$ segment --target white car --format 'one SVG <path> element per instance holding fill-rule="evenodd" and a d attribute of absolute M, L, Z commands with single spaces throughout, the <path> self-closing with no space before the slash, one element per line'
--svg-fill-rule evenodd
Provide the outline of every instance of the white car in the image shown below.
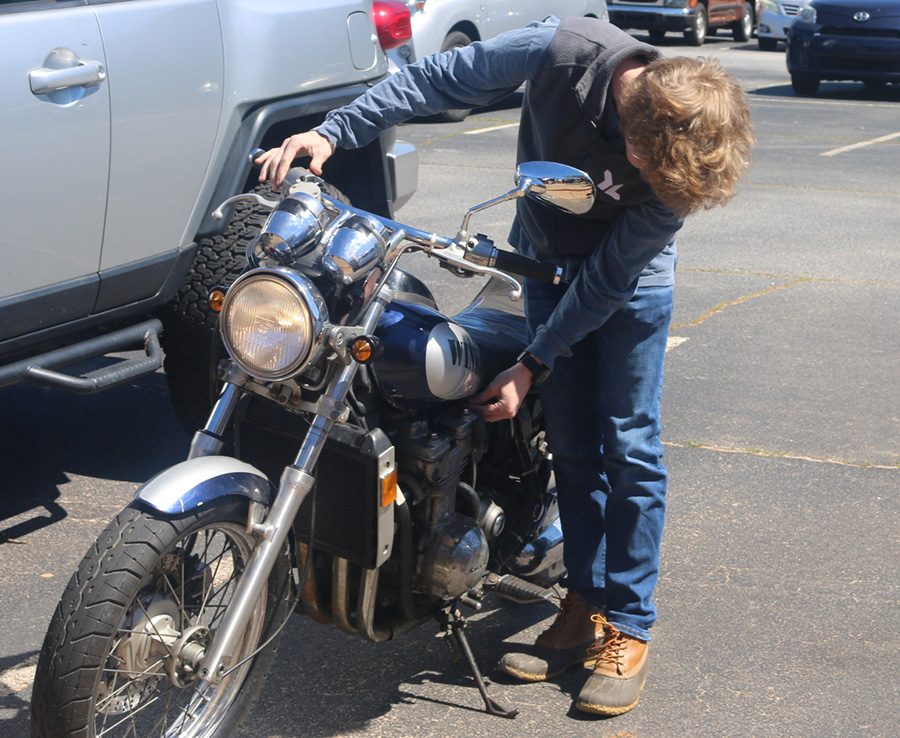
<path fill-rule="evenodd" d="M 605 0 L 407 0 L 411 15 L 412 39 L 389 52 L 390 59 L 397 65 L 413 62 L 430 54 L 448 50 L 492 37 L 553 15 L 558 17 L 587 16 L 609 19 Z M 463 120 L 470 110 L 459 110 L 442 115 L 446 120 Z"/>
<path fill-rule="evenodd" d="M 759 20 L 757 32 L 759 49 L 768 51 L 775 50 L 779 41 L 786 41 L 789 28 L 803 9 L 809 5 L 810 0 L 759 0 L 757 7 L 757 16 Z"/>

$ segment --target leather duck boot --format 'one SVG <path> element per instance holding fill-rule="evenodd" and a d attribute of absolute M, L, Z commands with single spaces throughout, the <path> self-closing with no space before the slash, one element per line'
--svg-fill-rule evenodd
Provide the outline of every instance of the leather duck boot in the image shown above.
<path fill-rule="evenodd" d="M 593 672 L 578 695 L 575 706 L 581 711 L 608 716 L 621 714 L 629 711 L 636 706 L 646 679 L 648 646 L 646 642 L 622 633 L 600 616 L 594 616 L 604 632 L 590 649 L 590 655 L 596 660 Z"/>
<path fill-rule="evenodd" d="M 506 654 L 499 663 L 499 668 L 506 673 L 519 679 L 531 682 L 542 681 L 560 674 L 571 665 L 593 660 L 587 652 L 602 630 L 601 623 L 605 623 L 600 611 L 575 592 L 569 591 L 560 604 L 560 611 L 552 624 L 538 636 L 533 646 L 526 648 L 524 652 Z"/>

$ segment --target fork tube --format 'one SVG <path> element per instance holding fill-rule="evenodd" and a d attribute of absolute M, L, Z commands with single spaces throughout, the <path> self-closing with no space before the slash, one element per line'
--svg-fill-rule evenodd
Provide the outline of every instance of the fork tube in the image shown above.
<path fill-rule="evenodd" d="M 244 574 L 240 579 L 232 601 L 225 612 L 222 623 L 215 634 L 200 669 L 200 677 L 214 685 L 222 678 L 243 636 L 251 614 L 261 595 L 269 575 L 283 547 L 294 520 L 305 498 L 316 482 L 312 472 L 345 399 L 359 365 L 352 360 L 332 382 L 325 394 L 332 410 L 314 417 L 294 464 L 285 468 L 281 478 L 278 493 L 265 519 L 256 529 L 263 537 L 251 554 Z M 391 297 L 391 291 L 385 287 L 372 302 L 366 313 L 362 326 L 367 334 L 373 332 Z"/>
<path fill-rule="evenodd" d="M 235 409 L 242 396 L 241 388 L 232 382 L 226 382 L 204 428 L 196 432 L 193 437 L 188 457 L 190 459 L 200 456 L 218 455 L 223 445 L 222 437 L 225 432 Z"/>

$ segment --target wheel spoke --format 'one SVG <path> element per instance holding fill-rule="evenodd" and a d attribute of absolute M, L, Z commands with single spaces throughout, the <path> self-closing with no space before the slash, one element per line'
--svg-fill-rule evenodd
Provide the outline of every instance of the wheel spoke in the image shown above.
<path fill-rule="evenodd" d="M 240 692 L 247 672 L 245 668 L 214 686 L 195 678 L 182 664 L 182 647 L 195 636 L 189 635 L 194 627 L 214 633 L 238 588 L 254 544 L 237 520 L 205 526 L 169 541 L 155 564 L 147 567 L 143 583 L 132 590 L 131 601 L 120 613 L 119 625 L 108 643 L 105 659 L 96 667 L 100 686 L 95 693 L 92 726 L 94 738 L 164 738 L 175 735 L 192 738 L 214 734 Z M 256 608 L 236 657 L 246 660 L 264 640 L 265 600 Z"/>
<path fill-rule="evenodd" d="M 104 699 L 95 706 L 95 710 L 99 710 L 106 706 L 109 701 L 123 690 L 133 683 L 140 680 L 145 675 L 150 675 L 149 670 L 155 667 L 159 664 L 163 663 L 163 659 L 160 660 L 151 665 L 145 672 L 138 673 L 136 677 L 126 682 L 114 692 L 104 695 Z"/>

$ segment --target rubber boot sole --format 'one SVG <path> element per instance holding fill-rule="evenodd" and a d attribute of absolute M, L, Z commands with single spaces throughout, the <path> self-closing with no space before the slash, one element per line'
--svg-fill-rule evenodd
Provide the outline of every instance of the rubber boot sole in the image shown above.
<path fill-rule="evenodd" d="M 627 706 L 610 706 L 576 701 L 575 706 L 578 710 L 587 713 L 608 716 L 617 716 L 629 712 L 637 706 L 640 700 L 640 696 Z M 645 676 L 640 685 L 639 694 L 643 689 L 647 681 Z"/>
<path fill-rule="evenodd" d="M 596 663 L 596 659 L 590 659 L 586 660 L 577 660 L 569 663 L 554 671 L 543 674 L 537 674 L 529 672 L 525 672 L 510 666 L 499 666 L 500 670 L 523 681 L 535 683 L 548 680 L 556 677 L 563 673 L 568 669 L 579 664 L 588 669 L 592 669 Z"/>

